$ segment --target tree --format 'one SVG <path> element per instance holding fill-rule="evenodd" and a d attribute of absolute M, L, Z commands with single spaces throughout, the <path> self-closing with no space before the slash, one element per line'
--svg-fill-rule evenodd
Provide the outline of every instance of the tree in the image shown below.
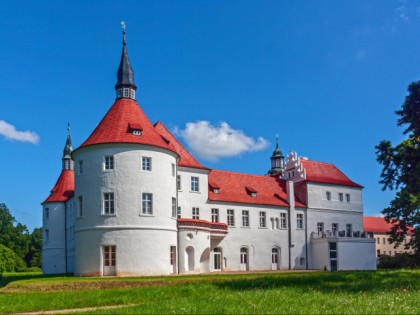
<path fill-rule="evenodd" d="M 396 111 L 398 117 L 397 125 L 406 127 L 403 133 L 409 137 L 394 147 L 389 140 L 382 140 L 376 148 L 377 161 L 383 165 L 380 182 L 383 186 L 382 190 L 396 190 L 395 198 L 390 202 L 390 206 L 386 208 L 382 211 L 387 221 L 393 224 L 390 234 L 390 239 L 400 245 L 411 226 L 416 228 L 413 239 L 407 246 L 414 246 L 418 255 L 420 252 L 420 235 L 419 231 L 420 219 L 420 81 L 411 83 L 408 87 L 408 94 L 400 110 Z"/>
<path fill-rule="evenodd" d="M 1 244 L 0 245 L 0 274 L 4 272 L 18 271 L 20 269 L 24 267 L 24 264 L 22 259 L 18 256 L 12 250 Z"/>
<path fill-rule="evenodd" d="M 41 268 L 42 266 L 42 228 L 35 228 L 32 233 L 30 239 L 29 251 L 28 252 L 25 257 L 25 260 L 28 267 L 37 267 Z"/>
<path fill-rule="evenodd" d="M 1 203 L 0 206 L 0 244 L 1 244 L 15 252 L 23 260 L 28 251 L 30 239 L 30 235 L 28 230 L 26 226 L 18 222 L 15 227 L 16 221 L 5 204 Z"/>

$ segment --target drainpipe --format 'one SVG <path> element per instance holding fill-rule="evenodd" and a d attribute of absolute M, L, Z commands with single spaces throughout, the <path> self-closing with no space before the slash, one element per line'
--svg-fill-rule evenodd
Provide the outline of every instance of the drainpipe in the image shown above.
<path fill-rule="evenodd" d="M 306 262 L 306 270 L 310 269 L 309 268 L 308 247 L 308 218 L 307 220 L 308 214 L 308 187 L 307 183 L 305 183 L 306 193 L 306 198 L 305 203 L 306 201 L 305 219 L 305 244 Z"/>
<path fill-rule="evenodd" d="M 288 218 L 289 234 L 289 269 L 292 269 L 292 247 L 294 247 L 296 226 L 295 202 L 294 189 L 294 182 L 292 181 L 287 181 L 286 184 L 287 200 L 289 204 L 289 214 Z"/>
<path fill-rule="evenodd" d="M 68 249 L 67 244 L 67 204 L 68 203 L 64 202 L 64 227 L 65 241 L 65 257 L 64 255 L 65 261 L 65 272 L 67 275 L 68 271 L 67 260 L 68 259 L 67 254 L 68 251 L 66 250 Z M 74 234 L 74 231 L 73 232 Z"/>

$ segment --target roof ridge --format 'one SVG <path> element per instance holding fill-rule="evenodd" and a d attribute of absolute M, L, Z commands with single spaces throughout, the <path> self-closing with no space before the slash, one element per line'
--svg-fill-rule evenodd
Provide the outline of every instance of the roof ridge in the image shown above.
<path fill-rule="evenodd" d="M 211 171 L 214 171 L 227 173 L 243 175 L 259 177 L 264 178 L 274 178 L 271 176 L 262 175 L 256 174 L 251 174 L 242 172 L 232 171 L 225 170 L 211 169 Z"/>

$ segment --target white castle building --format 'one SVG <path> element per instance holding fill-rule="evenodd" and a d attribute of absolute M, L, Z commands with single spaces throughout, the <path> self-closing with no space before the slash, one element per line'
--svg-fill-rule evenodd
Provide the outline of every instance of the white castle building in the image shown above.
<path fill-rule="evenodd" d="M 50 195 L 43 203 L 43 270 L 44 274 L 71 273 L 86 276 L 160 275 L 250 270 L 309 269 L 343 270 L 356 269 L 376 269 L 375 250 L 375 239 L 367 237 L 363 230 L 362 186 L 352 181 L 332 164 L 301 158 L 294 151 L 285 160 L 277 145 L 271 159 L 271 168 L 267 175 L 261 176 L 210 169 L 204 166 L 193 157 L 161 122 L 151 123 L 137 102 L 133 71 L 128 59 L 124 30 L 122 56 L 117 75 L 116 100 L 94 131 L 77 149 L 73 150 L 69 133 L 64 150 L 62 172 Z"/>

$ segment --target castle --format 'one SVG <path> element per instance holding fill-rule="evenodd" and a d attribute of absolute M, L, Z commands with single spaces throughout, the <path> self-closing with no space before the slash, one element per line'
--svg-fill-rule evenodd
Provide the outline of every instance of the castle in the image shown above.
<path fill-rule="evenodd" d="M 126 47 L 126 35 L 124 29 L 122 54 L 117 75 L 116 100 L 93 132 L 75 151 L 68 132 L 62 160 L 62 171 L 51 193 L 43 203 L 43 270 L 45 274 L 72 273 L 85 276 L 99 276 L 160 275 L 214 272 L 293 269 L 362 270 L 376 269 L 375 250 L 375 239 L 369 238 L 363 230 L 362 186 L 352 181 L 332 164 L 312 161 L 293 152 L 285 159 L 277 144 L 271 158 L 271 168 L 266 176 L 261 176 L 211 169 L 204 166 L 190 154 L 162 122 L 152 124 L 136 101 L 136 86 Z"/>

